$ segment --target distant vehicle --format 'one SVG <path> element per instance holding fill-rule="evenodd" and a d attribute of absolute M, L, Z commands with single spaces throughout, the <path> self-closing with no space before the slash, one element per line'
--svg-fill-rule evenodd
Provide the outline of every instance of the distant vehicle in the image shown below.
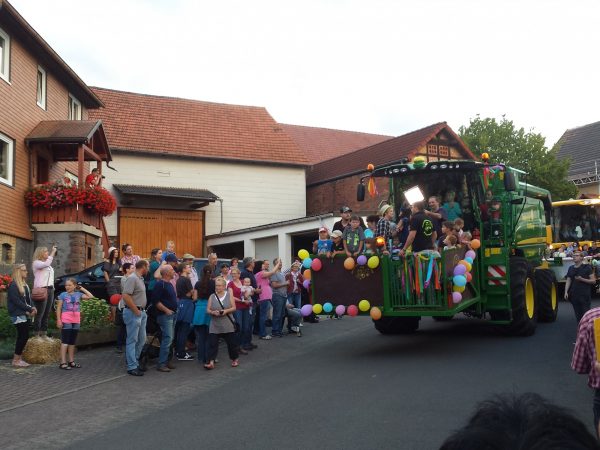
<path fill-rule="evenodd" d="M 55 289 L 55 297 L 65 291 L 65 283 L 68 278 L 73 278 L 86 289 L 92 293 L 97 298 L 108 300 L 104 276 L 102 269 L 104 262 L 101 262 L 87 268 L 78 273 L 68 274 L 56 278 L 54 283 Z M 194 261 L 194 266 L 200 277 L 202 269 L 208 262 L 207 258 L 196 258 Z M 218 259 L 218 268 L 224 263 L 230 265 L 230 259 Z"/>

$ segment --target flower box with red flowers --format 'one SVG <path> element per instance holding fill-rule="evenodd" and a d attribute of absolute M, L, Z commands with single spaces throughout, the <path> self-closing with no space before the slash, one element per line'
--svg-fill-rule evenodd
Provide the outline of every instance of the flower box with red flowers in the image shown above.
<path fill-rule="evenodd" d="M 79 187 L 67 187 L 60 184 L 43 184 L 30 188 L 25 194 L 25 200 L 27 205 L 37 208 L 54 209 L 77 205 L 80 205 L 103 216 L 110 216 L 116 209 L 116 201 L 110 192 L 100 186 L 83 188 Z"/>

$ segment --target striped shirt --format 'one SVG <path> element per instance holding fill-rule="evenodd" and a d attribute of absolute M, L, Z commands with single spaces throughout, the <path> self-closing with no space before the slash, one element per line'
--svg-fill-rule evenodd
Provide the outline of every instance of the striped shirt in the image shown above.
<path fill-rule="evenodd" d="M 594 364 L 596 360 L 596 354 L 594 334 L 594 319 L 600 318 L 600 308 L 594 308 L 585 313 L 579 324 L 576 342 L 571 364 L 571 368 L 579 374 L 588 374 L 588 386 L 595 389 L 600 389 L 600 373 L 594 369 Z"/>

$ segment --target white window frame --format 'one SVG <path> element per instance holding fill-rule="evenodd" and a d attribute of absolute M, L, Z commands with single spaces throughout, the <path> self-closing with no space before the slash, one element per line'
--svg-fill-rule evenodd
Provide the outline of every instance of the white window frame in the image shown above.
<path fill-rule="evenodd" d="M 41 86 L 37 84 L 36 98 L 36 102 L 39 107 L 45 110 L 46 108 L 46 103 L 47 81 L 47 75 L 45 70 L 40 66 L 38 66 L 37 71 L 37 77 L 41 76 Z M 38 81 L 36 77 L 36 83 Z"/>
<path fill-rule="evenodd" d="M 14 140 L 5 135 L 0 132 L 0 143 L 6 144 L 8 152 L 6 163 L 7 167 L 7 178 L 5 178 L 0 175 L 0 183 L 6 184 L 10 186 L 14 186 L 14 155 L 15 149 Z"/>
<path fill-rule="evenodd" d="M 71 120 L 82 120 L 82 106 L 80 101 L 75 97 L 71 94 L 69 94 L 68 113 L 68 119 Z M 78 111 L 74 111 L 74 106 L 76 106 Z"/>
<path fill-rule="evenodd" d="M 0 37 L 4 40 L 5 44 L 0 56 L 2 59 L 0 62 L 0 78 L 4 79 L 6 82 L 10 83 L 10 49 L 11 45 L 10 40 L 10 36 L 0 28 Z"/>

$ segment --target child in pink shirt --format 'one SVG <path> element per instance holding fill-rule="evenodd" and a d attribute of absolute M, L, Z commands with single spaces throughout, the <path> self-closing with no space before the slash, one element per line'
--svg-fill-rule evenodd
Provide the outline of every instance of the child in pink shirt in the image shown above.
<path fill-rule="evenodd" d="M 60 369 L 69 370 L 73 368 L 80 368 L 81 364 L 74 362 L 74 355 L 76 338 L 80 327 L 80 303 L 82 299 L 88 299 L 94 296 L 82 286 L 78 286 L 75 279 L 71 278 L 65 282 L 65 287 L 66 291 L 60 294 L 57 300 L 56 305 L 57 326 L 61 331 L 61 345 L 60 354 L 61 358 Z M 65 359 L 68 351 L 69 362 Z"/>

